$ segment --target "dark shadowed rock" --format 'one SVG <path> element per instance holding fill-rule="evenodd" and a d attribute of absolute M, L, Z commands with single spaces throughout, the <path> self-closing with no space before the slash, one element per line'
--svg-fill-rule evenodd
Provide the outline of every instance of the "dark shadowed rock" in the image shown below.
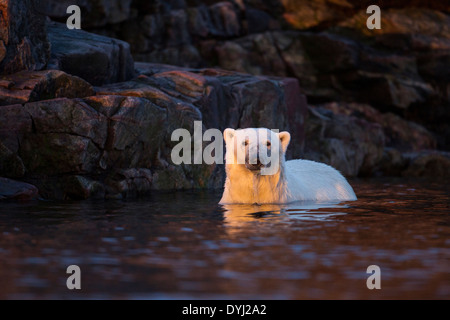
<path fill-rule="evenodd" d="M 366 104 L 348 103 L 330 103 L 310 108 L 310 116 L 306 124 L 306 135 L 305 157 L 311 159 L 333 164 L 343 172 L 352 175 L 381 174 L 391 176 L 431 176 L 433 172 L 439 172 L 446 173 L 447 162 L 445 153 L 434 151 L 436 144 L 436 139 L 427 129 L 413 122 L 407 121 L 398 116 L 391 113 L 382 113 Z M 418 171 L 414 175 L 414 170 Z"/>
<path fill-rule="evenodd" d="M 448 83 L 450 79 L 450 68 L 446 68 L 450 63 L 450 38 L 447 44 L 449 44 L 447 50 L 441 50 L 437 51 L 425 52 L 419 55 L 418 62 L 418 70 L 422 77 L 429 80 L 434 81 Z"/>
<path fill-rule="evenodd" d="M 113 171 L 108 177 L 105 182 L 107 190 L 107 197 L 119 199 L 124 198 L 130 198 L 145 195 L 149 193 L 152 188 L 152 183 L 153 179 L 152 172 L 148 169 L 141 168 L 137 169 L 118 169 Z"/>
<path fill-rule="evenodd" d="M 163 140 L 166 136 L 167 114 L 164 109 L 143 98 L 115 96 L 113 100 L 107 96 L 96 96 L 83 100 L 108 119 L 107 136 L 101 161 L 101 165 L 102 169 L 120 168 L 140 168 L 151 167 L 157 156 L 158 151 Z"/>
<path fill-rule="evenodd" d="M 32 120 L 29 114 L 21 104 L 16 105 L 0 106 L 0 140 L 5 147 L 15 154 L 18 154 L 19 148 L 21 143 L 24 136 L 32 132 Z"/>
<path fill-rule="evenodd" d="M 25 173 L 25 167 L 21 159 L 18 155 L 14 153 L 5 146 L 0 142 L 0 175 L 4 177 L 14 178 L 18 178 L 22 177 Z"/>
<path fill-rule="evenodd" d="M 358 71 L 359 75 L 351 85 L 352 86 L 359 89 L 357 93 L 359 100 L 365 102 L 380 106 L 391 107 L 402 109 L 406 109 L 414 104 L 421 104 L 428 100 L 434 93 L 432 86 L 422 81 L 416 81 L 409 78 L 402 78 L 394 76 L 390 74 L 370 73 L 371 72 Z"/>
<path fill-rule="evenodd" d="M 90 198 L 97 199 L 105 199 L 105 188 L 103 184 L 97 181 L 93 180 L 88 177 L 77 175 L 69 175 L 62 178 L 61 181 L 62 187 L 63 185 L 64 198 L 77 199 L 86 199 Z"/>
<path fill-rule="evenodd" d="M 387 146 L 384 150 L 382 158 L 377 166 L 377 171 L 386 176 L 401 176 L 402 172 L 408 167 L 409 161 L 405 157 L 403 153 L 396 149 Z"/>
<path fill-rule="evenodd" d="M 348 38 L 342 37 L 329 33 L 324 32 L 319 34 L 311 33 L 300 33 L 299 36 L 301 37 L 303 46 L 305 47 L 305 51 L 308 56 L 312 57 L 312 63 L 319 72 L 323 73 L 342 72 L 357 67 L 359 63 L 359 51 L 360 49 L 358 43 Z"/>
<path fill-rule="evenodd" d="M 9 105 L 17 103 L 23 103 L 50 99 L 64 97 L 69 98 L 84 97 L 96 94 L 92 86 L 84 80 L 78 77 L 70 75 L 58 70 L 45 70 L 43 71 L 24 71 L 17 73 L 0 77 L 0 105 Z"/>
<path fill-rule="evenodd" d="M 382 174 L 392 176 L 415 177 L 424 177 L 433 178 L 433 180 L 448 179 L 450 176 L 450 154 L 447 152 L 432 150 L 425 150 L 417 152 L 401 152 L 393 148 L 387 148 L 379 165 L 379 169 Z"/>
<path fill-rule="evenodd" d="M 77 99 L 68 99 L 63 98 L 24 104 L 24 108 L 29 114 L 33 122 L 33 131 L 39 133 L 45 134 L 50 133 L 66 133 L 72 135 L 76 135 L 90 139 L 101 148 L 104 146 L 107 135 L 107 125 L 106 118 L 81 100 Z"/>
<path fill-rule="evenodd" d="M 418 151 L 432 149 L 436 149 L 436 140 L 432 134 L 424 127 L 416 123 L 402 119 L 401 117 L 392 113 L 382 113 L 376 109 L 366 104 L 348 103 L 328 103 L 321 106 L 337 114 L 343 114 L 348 116 L 352 116 L 356 118 L 361 118 L 367 121 L 379 124 L 383 129 L 385 139 L 386 147 L 395 149 L 403 152 L 410 151 Z"/>
<path fill-rule="evenodd" d="M 20 155 L 30 175 L 36 174 L 49 175 L 62 175 L 72 173 L 86 173 L 91 172 L 97 168 L 101 156 L 101 152 L 97 146 L 88 138 L 82 136 L 65 133 L 36 133 L 26 137 L 23 141 L 20 151 Z"/>
<path fill-rule="evenodd" d="M 402 176 L 414 177 L 431 177 L 435 179 L 448 179 L 450 176 L 450 153 L 446 152 L 426 151 L 427 152 L 411 153 L 404 154 L 404 158 L 408 160 L 409 164 L 407 168 L 403 171 L 401 173 Z"/>
<path fill-rule="evenodd" d="M 212 49 L 207 46 L 203 47 L 202 54 L 210 59 L 217 60 L 218 65 L 224 69 L 259 75 L 270 75 L 284 77 L 288 76 L 297 78 L 301 85 L 302 89 L 309 93 L 314 88 L 317 81 L 316 76 L 317 72 L 312 64 L 312 60 L 306 53 L 300 37 L 297 32 L 285 31 L 274 31 L 248 35 L 248 36 L 216 43 Z"/>
<path fill-rule="evenodd" d="M 38 198 L 38 189 L 34 186 L 30 184 L 23 182 L 0 177 L 0 200 L 32 200 Z"/>
<path fill-rule="evenodd" d="M 80 100 L 62 99 L 54 99 L 41 102 L 27 103 L 23 108 L 28 112 L 33 124 L 33 131 L 24 135 L 19 148 L 19 153 L 29 173 L 50 175 L 55 174 L 92 172 L 98 165 L 101 154 L 100 150 L 106 141 L 107 131 L 107 124 L 104 116 L 100 114 Z"/>
<path fill-rule="evenodd" d="M 267 32 L 260 34 L 254 34 L 235 40 L 229 40 L 217 43 L 212 51 L 206 46 L 203 54 L 208 56 L 214 52 L 216 56 L 210 57 L 217 59 L 219 66 L 224 69 L 259 75 L 268 74 L 279 76 L 287 76 L 286 67 L 282 58 L 277 50 L 277 37 L 280 33 L 273 33 Z"/>
<path fill-rule="evenodd" d="M 48 34 L 52 50 L 48 68 L 60 70 L 79 77 L 94 85 L 124 81 L 133 77 L 134 73 L 134 66 L 128 43 L 123 41 L 97 35 L 80 30 L 69 30 L 64 24 L 54 23 L 50 23 L 48 27 Z"/>
<path fill-rule="evenodd" d="M 356 117 L 332 112 L 332 111 L 322 107 L 309 107 L 309 116 L 305 128 L 306 133 L 304 158 L 326 163 L 334 167 L 346 176 L 369 175 L 382 158 L 385 144 L 385 138 L 382 128 L 379 124 L 370 122 Z"/>
<path fill-rule="evenodd" d="M 268 30 L 280 29 L 280 23 L 268 13 L 262 10 L 254 8 L 248 6 L 245 10 L 246 24 L 245 26 L 248 34 L 264 32 Z"/>
<path fill-rule="evenodd" d="M 36 11 L 34 0 L 4 0 L 0 2 L 0 74 L 9 74 L 24 70 L 40 70 L 46 67 L 50 54 L 50 45 L 47 38 L 45 17 Z"/>
<path fill-rule="evenodd" d="M 170 165 L 162 170 L 156 170 L 153 177 L 152 189 L 157 190 L 180 190 L 193 188 L 190 182 L 186 177 L 186 174 L 181 166 Z"/>

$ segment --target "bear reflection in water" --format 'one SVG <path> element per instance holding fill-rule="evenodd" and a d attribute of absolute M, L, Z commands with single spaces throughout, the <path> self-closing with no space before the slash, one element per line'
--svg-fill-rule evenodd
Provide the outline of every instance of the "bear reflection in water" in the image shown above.
<path fill-rule="evenodd" d="M 224 211 L 224 215 L 226 226 L 231 228 L 235 227 L 242 228 L 255 226 L 262 227 L 265 225 L 270 228 L 275 223 L 287 223 L 315 221 L 326 221 L 331 220 L 337 216 L 345 215 L 345 208 L 350 207 L 345 202 L 335 201 L 322 202 L 312 201 L 298 201 L 287 204 L 225 204 L 221 205 Z M 271 222 L 266 225 L 265 222 Z"/>

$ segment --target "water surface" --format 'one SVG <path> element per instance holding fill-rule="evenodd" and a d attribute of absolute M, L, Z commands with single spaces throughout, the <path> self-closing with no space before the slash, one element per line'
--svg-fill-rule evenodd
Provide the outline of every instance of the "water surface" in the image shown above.
<path fill-rule="evenodd" d="M 120 201 L 108 201 L 0 203 L 0 299 L 45 299 L 97 298 L 154 299 L 438 299 L 450 299 L 450 249 L 449 188 L 445 182 L 432 182 L 420 180 L 374 179 L 351 181 L 359 200 L 354 202 L 332 203 L 299 203 L 283 206 L 266 205 L 260 206 L 218 206 L 221 193 L 195 191 L 155 194 L 145 199 Z M 68 290 L 66 268 L 73 263 L 81 268 L 81 290 Z M 369 290 L 366 285 L 368 265 L 378 265 L 381 270 L 381 290 Z"/>

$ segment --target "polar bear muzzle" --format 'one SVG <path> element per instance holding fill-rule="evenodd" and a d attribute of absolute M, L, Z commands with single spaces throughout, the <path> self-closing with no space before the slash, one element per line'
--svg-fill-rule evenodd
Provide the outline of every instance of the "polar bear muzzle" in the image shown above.
<path fill-rule="evenodd" d="M 257 171 L 259 172 L 264 165 L 261 163 L 259 159 L 258 158 L 255 164 L 253 164 L 249 163 L 246 158 L 246 161 L 245 166 L 248 170 L 253 171 Z"/>
<path fill-rule="evenodd" d="M 266 168 L 271 166 L 272 160 L 271 144 L 270 137 L 265 137 L 264 139 L 258 136 L 255 141 L 250 140 L 246 139 L 244 144 L 245 146 L 245 167 L 249 170 L 255 173 L 260 172 L 262 168 Z"/>

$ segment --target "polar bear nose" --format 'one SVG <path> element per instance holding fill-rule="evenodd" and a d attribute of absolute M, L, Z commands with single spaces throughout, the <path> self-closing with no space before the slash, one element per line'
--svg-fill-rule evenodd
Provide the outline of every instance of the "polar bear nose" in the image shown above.
<path fill-rule="evenodd" d="M 260 161 L 258 157 L 256 164 L 255 165 L 255 166 L 260 167 L 264 166 L 263 165 Z"/>
<path fill-rule="evenodd" d="M 246 165 L 247 169 L 251 170 L 252 171 L 257 171 L 259 170 L 264 166 L 259 159 L 259 158 L 255 161 L 257 162 L 253 164 L 247 161 L 245 165 Z"/>

